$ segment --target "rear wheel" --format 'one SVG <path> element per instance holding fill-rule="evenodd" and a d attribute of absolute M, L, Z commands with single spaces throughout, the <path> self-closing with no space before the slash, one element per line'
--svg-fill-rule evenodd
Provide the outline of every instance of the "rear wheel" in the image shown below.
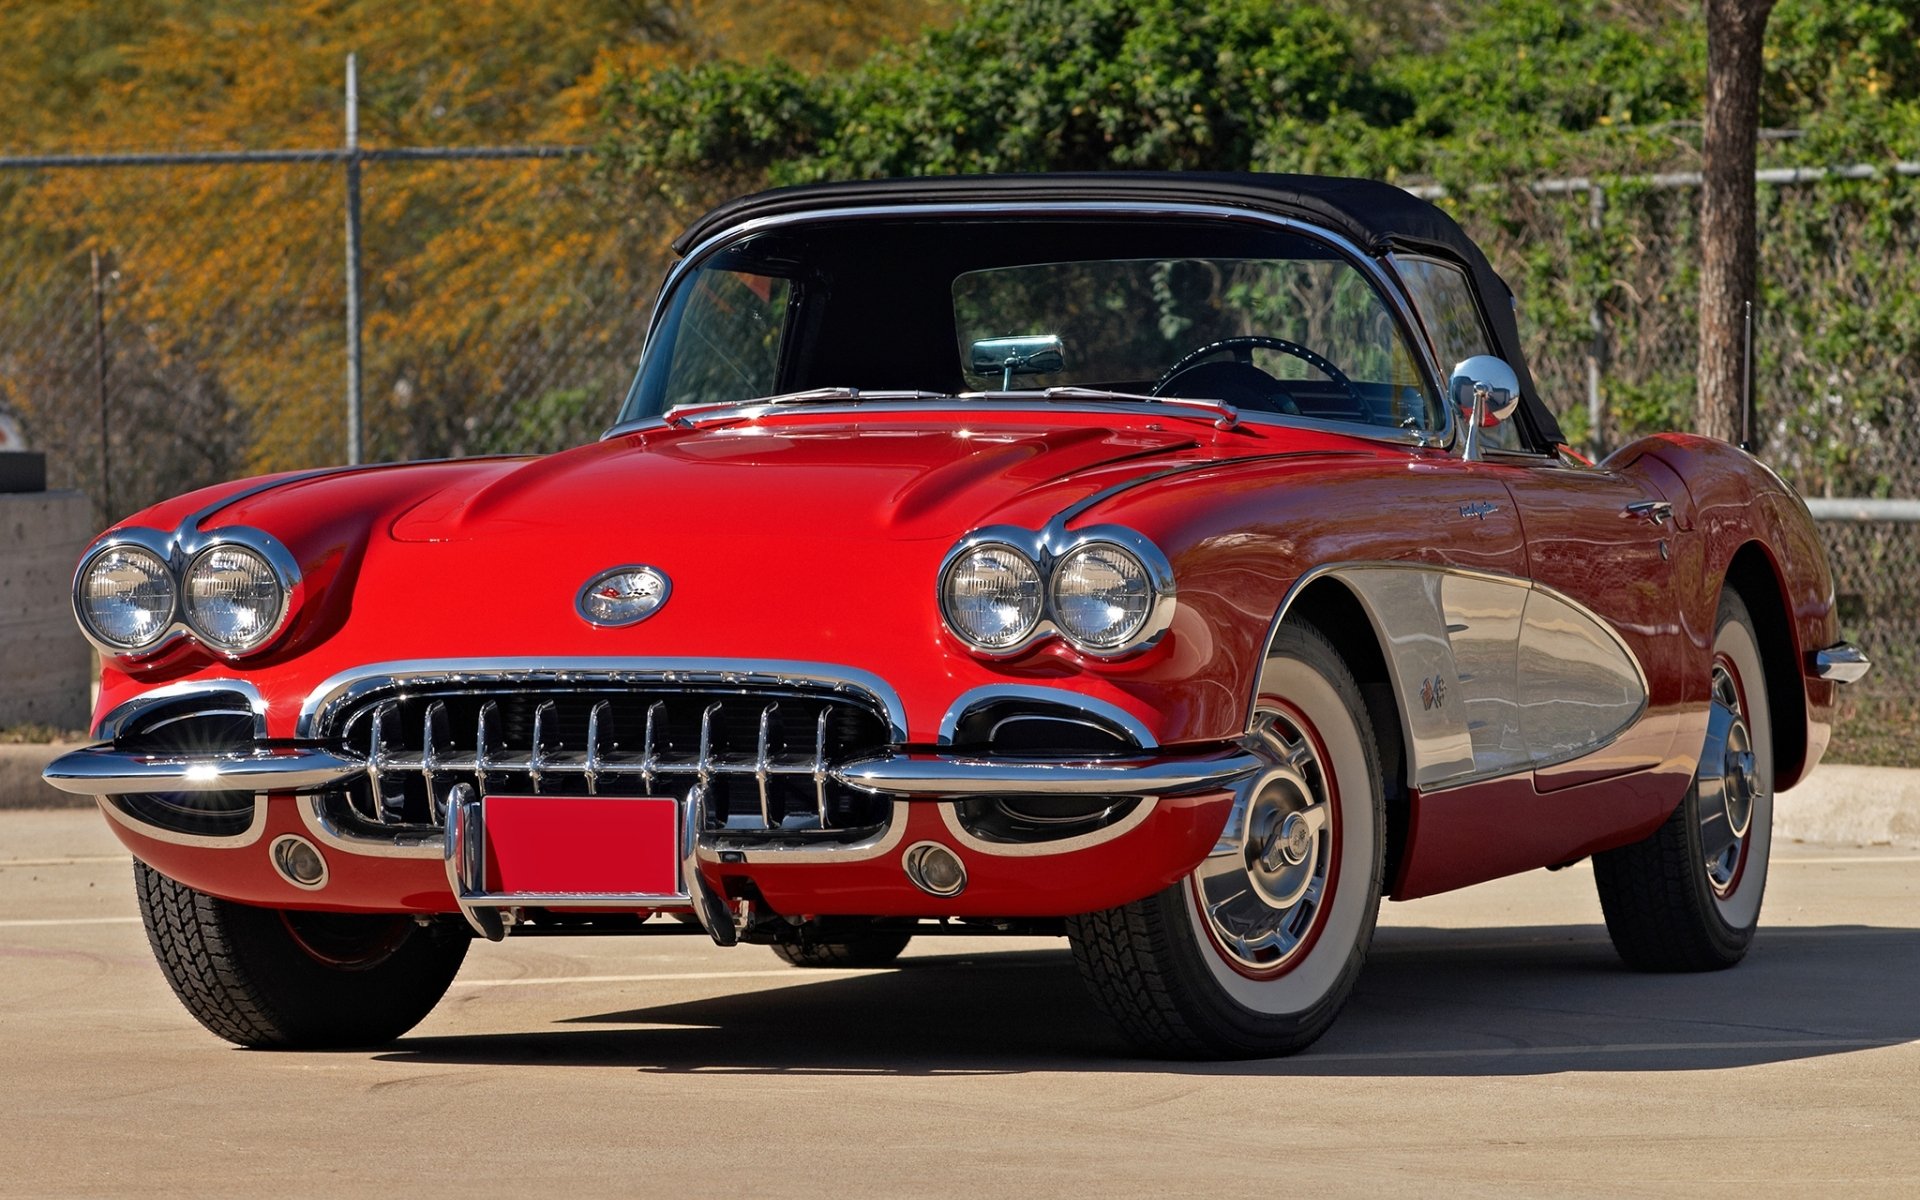
<path fill-rule="evenodd" d="M 1650 971 L 1702 971 L 1729 967 L 1743 959 L 1756 929 L 1767 876 L 1771 834 L 1773 766 L 1771 720 L 1757 640 L 1749 613 L 1737 593 L 1723 593 L 1714 637 L 1708 731 L 1693 785 L 1665 825 L 1644 841 L 1594 856 L 1594 874 L 1610 937 L 1626 964 Z"/>
<path fill-rule="evenodd" d="M 1330 1026 L 1353 988 L 1371 940 L 1382 889 L 1384 802 L 1379 755 L 1359 687 L 1331 644 L 1312 627 L 1283 626 L 1263 673 L 1254 734 L 1270 765 L 1246 785 L 1214 849 L 1188 879 L 1139 902 L 1071 919 L 1067 927 L 1079 968 L 1097 1000 L 1132 1042 L 1151 1053 L 1173 1057 L 1238 1058 L 1292 1054 L 1312 1043 Z"/>
<path fill-rule="evenodd" d="M 443 996 L 465 957 L 471 938 L 465 930 L 440 923 L 423 927 L 407 914 L 342 914 L 260 908 L 227 901 L 191 889 L 135 861 L 136 890 L 149 942 L 172 988 L 187 1010 L 209 1031 L 238 1045 L 260 1048 L 314 1048 L 373 1045 L 392 1040 L 416 1025 Z"/>

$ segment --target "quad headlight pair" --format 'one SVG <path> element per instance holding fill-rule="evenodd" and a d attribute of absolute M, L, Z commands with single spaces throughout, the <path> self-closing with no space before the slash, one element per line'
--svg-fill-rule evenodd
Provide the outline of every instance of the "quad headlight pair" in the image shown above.
<path fill-rule="evenodd" d="M 188 547 L 176 536 L 143 529 L 121 530 L 85 557 L 74 580 L 74 607 L 82 629 L 105 654 L 136 654 L 156 649 L 182 631 L 222 656 L 237 657 L 266 646 L 287 625 L 299 578 L 290 555 L 271 537 L 250 529 L 228 527 Z"/>
<path fill-rule="evenodd" d="M 1066 534 L 1006 528 L 981 530 L 967 537 L 949 553 L 940 573 L 938 598 L 947 628 L 975 650 L 996 656 L 1014 653 L 1043 637 L 1057 633 L 1082 652 L 1102 658 L 1126 653 L 1154 642 L 1171 623 L 1174 593 L 1171 569 L 1164 555 L 1137 532 L 1117 527 L 1102 527 Z"/>

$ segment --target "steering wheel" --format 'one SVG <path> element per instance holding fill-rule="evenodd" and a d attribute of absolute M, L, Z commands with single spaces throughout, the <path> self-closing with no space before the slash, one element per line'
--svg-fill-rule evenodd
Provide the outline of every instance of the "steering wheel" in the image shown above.
<path fill-rule="evenodd" d="M 1301 344 L 1270 335 L 1248 335 L 1225 338 L 1202 346 L 1180 357 L 1151 387 L 1149 395 L 1220 399 L 1241 407 L 1275 410 L 1299 416 L 1299 409 L 1278 379 L 1252 364 L 1253 349 L 1271 349 L 1300 359 L 1335 382 L 1352 402 L 1355 419 L 1370 423 L 1373 411 L 1350 378 L 1325 357 Z M 1206 364 L 1199 361 L 1222 351 L 1233 351 L 1234 361 Z M 1252 399 L 1237 401 L 1236 395 Z"/>

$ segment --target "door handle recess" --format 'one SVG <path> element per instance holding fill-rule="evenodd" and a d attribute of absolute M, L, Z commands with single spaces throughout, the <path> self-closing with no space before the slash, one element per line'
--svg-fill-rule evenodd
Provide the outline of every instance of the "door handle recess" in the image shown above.
<path fill-rule="evenodd" d="M 1664 524 L 1672 518 L 1672 506 L 1670 502 L 1662 501 L 1645 500 L 1628 503 L 1623 510 L 1625 515 L 1652 521 L 1656 524 Z"/>

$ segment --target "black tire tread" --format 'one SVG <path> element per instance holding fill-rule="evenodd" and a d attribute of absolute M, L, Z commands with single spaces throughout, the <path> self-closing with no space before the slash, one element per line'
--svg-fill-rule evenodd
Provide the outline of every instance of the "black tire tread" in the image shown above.
<path fill-rule="evenodd" d="M 1187 920 L 1185 882 L 1128 905 L 1068 918 L 1066 928 L 1078 969 L 1096 1003 L 1133 1045 L 1150 1055 L 1172 1059 L 1232 1059 L 1295 1054 L 1316 1040 L 1342 1007 L 1364 964 L 1374 924 L 1370 915 L 1350 953 L 1350 968 L 1330 993 L 1298 1016 L 1291 1031 L 1220 1017 L 1214 1006 L 1196 1003 L 1195 984 L 1182 976 L 1185 928 L 1173 929 L 1171 922 Z M 1357 725 L 1374 788 L 1376 838 L 1370 887 L 1377 889 L 1382 881 L 1385 818 L 1380 757 L 1361 690 L 1332 642 L 1312 625 L 1285 625 L 1282 632 L 1304 641 L 1308 653 L 1322 659 L 1328 681 L 1343 697 Z M 1195 1020 L 1199 1012 L 1213 1013 L 1208 1019 Z"/>
<path fill-rule="evenodd" d="M 1724 968 L 1738 962 L 1738 956 L 1729 959 L 1705 932 L 1712 915 L 1697 893 L 1689 839 L 1688 805 L 1684 801 L 1654 834 L 1640 842 L 1595 855 L 1592 866 L 1609 936 L 1622 960 L 1632 969 L 1649 972 L 1691 972 Z"/>
<path fill-rule="evenodd" d="M 1642 841 L 1593 855 L 1594 878 L 1609 936 L 1622 960 L 1634 970 L 1657 973 L 1698 972 L 1730 968 L 1742 960 L 1754 931 L 1731 929 L 1720 916 L 1706 884 L 1704 866 L 1694 841 L 1696 793 L 1692 788 L 1661 827 Z M 1747 608 L 1736 592 L 1723 592 L 1715 632 L 1732 622 L 1743 624 L 1751 635 L 1755 631 Z"/>
<path fill-rule="evenodd" d="M 310 1048 L 375 1045 L 394 1039 L 418 1023 L 442 997 L 464 959 L 471 937 L 441 928 L 413 930 L 388 959 L 366 969 L 352 970 L 326 966 L 302 952 L 276 912 L 223 900 L 183 885 L 136 860 L 134 867 L 136 894 L 150 946 L 171 988 L 189 1013 L 214 1035 L 248 1048 Z"/>
<path fill-rule="evenodd" d="M 1158 1056 L 1170 1058 L 1213 1058 L 1222 1052 L 1189 1021 L 1174 998 L 1175 984 L 1160 965 L 1171 961 L 1172 947 L 1161 914 L 1141 903 L 1071 917 L 1067 922 L 1068 939 L 1078 968 L 1096 1004 L 1131 1043 Z"/>
<path fill-rule="evenodd" d="M 273 1020 L 270 1006 L 235 960 L 229 940 L 220 936 L 214 898 L 180 884 L 136 861 L 134 867 L 137 898 L 150 946 L 170 986 L 185 1007 L 202 1025 L 218 1036 L 242 1046 L 262 1047 L 285 1044 L 280 1022 Z"/>

